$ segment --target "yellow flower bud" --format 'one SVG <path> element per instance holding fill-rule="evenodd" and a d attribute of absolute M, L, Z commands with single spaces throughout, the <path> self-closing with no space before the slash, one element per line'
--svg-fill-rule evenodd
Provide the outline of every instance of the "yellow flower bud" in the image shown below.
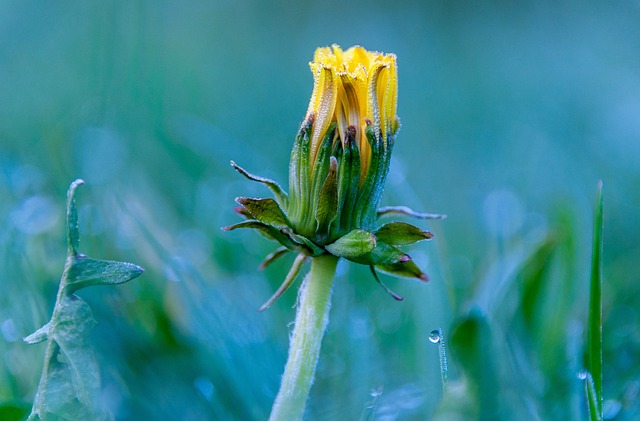
<path fill-rule="evenodd" d="M 397 104 L 397 68 L 395 55 L 368 51 L 358 45 L 344 51 L 336 45 L 330 47 L 318 48 L 310 65 L 314 78 L 314 87 L 306 118 L 313 116 L 314 122 L 311 138 L 310 158 L 310 168 L 313 168 L 320 144 L 331 124 L 336 123 L 340 141 L 346 142 L 348 129 L 351 125 L 356 129 L 355 140 L 360 152 L 361 183 L 368 174 L 372 151 L 366 136 L 366 129 L 371 124 L 377 141 L 386 149 L 389 141 L 389 136 L 394 135 L 398 127 L 396 114 Z"/>

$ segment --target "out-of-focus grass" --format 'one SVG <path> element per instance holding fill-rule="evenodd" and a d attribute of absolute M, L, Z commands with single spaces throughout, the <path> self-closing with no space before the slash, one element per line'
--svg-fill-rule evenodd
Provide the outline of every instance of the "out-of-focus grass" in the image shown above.
<path fill-rule="evenodd" d="M 366 269 L 340 264 L 330 322 L 307 412 L 312 419 L 405 419 L 486 417 L 504 419 L 584 419 L 587 407 L 582 382 L 575 376 L 582 368 L 587 322 L 593 188 L 600 177 L 608 187 L 603 259 L 603 387 L 605 418 L 637 420 L 640 389 L 640 271 L 635 263 L 640 252 L 640 125 L 640 60 L 637 54 L 640 10 L 632 1 L 590 6 L 573 2 L 518 6 L 504 2 L 470 6 L 462 3 L 308 2 L 192 2 L 187 6 L 167 2 L 54 5 L 26 1 L 0 5 L 0 173 L 0 311 L 0 402 L 27 409 L 35 393 L 43 349 L 23 344 L 20 339 L 48 320 L 64 256 L 64 193 L 70 181 L 81 176 L 90 187 L 80 194 L 80 229 L 86 254 L 138 263 L 147 269 L 143 279 L 116 289 L 82 293 L 100 323 L 93 331 L 93 343 L 103 371 L 104 401 L 119 419 L 264 419 L 268 414 L 285 361 L 295 296 L 292 290 L 264 314 L 255 311 L 280 283 L 291 261 L 278 262 L 262 273 L 255 269 L 272 244 L 250 233 L 221 233 L 219 227 L 233 222 L 233 196 L 267 194 L 262 188 L 241 178 L 227 165 L 230 160 L 286 184 L 289 151 L 313 86 L 307 65 L 317 45 L 356 44 L 398 54 L 400 92 L 398 113 L 403 122 L 383 203 L 448 214 L 448 219 L 424 224 L 437 235 L 433 242 L 412 247 L 412 256 L 430 273 L 430 284 L 384 279 L 405 300 L 399 304 L 379 288 Z M 449 381 L 443 398 L 437 348 L 427 336 L 440 325 L 449 339 Z"/>

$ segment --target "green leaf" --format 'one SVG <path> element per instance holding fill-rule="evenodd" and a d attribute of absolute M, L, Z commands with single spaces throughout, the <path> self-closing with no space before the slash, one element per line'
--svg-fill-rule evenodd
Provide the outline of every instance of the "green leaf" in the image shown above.
<path fill-rule="evenodd" d="M 29 344 L 36 344 L 44 341 L 48 339 L 50 330 L 50 323 L 47 323 L 39 329 L 30 335 L 24 338 L 23 337 L 23 341 Z"/>
<path fill-rule="evenodd" d="M 233 161 L 229 162 L 233 168 L 241 174 L 250 180 L 259 182 L 264 184 L 272 191 L 276 198 L 279 204 L 284 208 L 286 208 L 288 204 L 288 198 L 287 194 L 281 187 L 278 183 L 270 179 L 258 176 L 250 173 L 238 165 Z"/>
<path fill-rule="evenodd" d="M 592 254 L 590 288 L 588 337 L 587 360 L 587 369 L 591 373 L 593 380 L 593 386 L 595 393 L 599 419 L 603 418 L 602 370 L 602 275 L 602 260 L 603 240 L 602 236 L 603 226 L 603 186 L 601 181 L 599 182 L 594 217 L 594 229 L 592 245 Z"/>
<path fill-rule="evenodd" d="M 67 283 L 65 286 L 65 293 L 70 294 L 77 290 L 88 286 L 97 285 L 115 285 L 127 282 L 141 275 L 145 271 L 140 267 L 130 263 L 113 261 L 99 260 L 89 258 L 83 255 L 70 256 L 70 265 L 67 272 Z"/>
<path fill-rule="evenodd" d="M 77 213 L 75 201 L 75 189 L 82 184 L 82 180 L 76 180 L 70 186 L 67 197 L 67 228 L 68 254 L 52 316 L 49 322 L 32 334 L 23 339 L 32 345 L 46 340 L 47 345 L 44 358 L 43 370 L 33 404 L 29 420 L 51 419 L 88 420 L 112 420 L 110 413 L 100 407 L 100 371 L 89 342 L 89 333 L 96 323 L 87 304 L 72 292 L 89 285 L 113 285 L 123 283 L 140 275 L 144 271 L 140 267 L 129 263 L 95 260 L 78 253 L 79 237 Z"/>
<path fill-rule="evenodd" d="M 379 218 L 394 215 L 401 215 L 408 216 L 420 219 L 445 219 L 447 216 L 443 214 L 423 213 L 414 211 L 408 207 L 404 206 L 389 206 L 377 209 L 377 215 Z"/>
<path fill-rule="evenodd" d="M 77 209 L 75 199 L 75 192 L 78 186 L 85 184 L 82 179 L 77 179 L 71 183 L 67 193 L 67 213 L 68 255 L 75 255 L 79 246 L 79 233 L 78 226 Z"/>
<path fill-rule="evenodd" d="M 358 229 L 357 229 L 350 232 L 337 240 L 333 243 L 325 246 L 325 249 L 335 256 L 342 257 L 352 260 L 370 253 L 376 248 L 376 237 L 372 233 Z"/>
<path fill-rule="evenodd" d="M 268 198 L 255 198 L 237 197 L 236 202 L 242 206 L 257 220 L 266 224 L 279 228 L 292 227 L 287 217 L 282 209 L 275 200 Z"/>
<path fill-rule="evenodd" d="M 57 418 L 66 419 L 109 419 L 108 415 L 95 406 L 100 389 L 99 368 L 89 342 L 89 333 L 96 324 L 89 307 L 82 299 L 72 296 L 62 296 L 56 304 L 51 321 L 43 371 L 29 419 Z"/>
<path fill-rule="evenodd" d="M 376 269 L 394 276 L 411 278 L 415 278 L 426 282 L 428 279 L 427 275 L 423 272 L 420 269 L 412 260 L 403 261 L 394 263 L 382 264 L 375 265 Z"/>
<path fill-rule="evenodd" d="M 419 241 L 431 239 L 434 235 L 428 231 L 424 231 L 413 225 L 403 222 L 392 222 L 384 225 L 374 233 L 378 239 L 392 245 L 405 245 L 412 244 Z"/>

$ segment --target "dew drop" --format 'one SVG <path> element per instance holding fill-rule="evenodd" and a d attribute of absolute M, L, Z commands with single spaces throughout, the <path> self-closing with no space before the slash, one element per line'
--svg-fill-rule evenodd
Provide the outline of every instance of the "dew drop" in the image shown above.
<path fill-rule="evenodd" d="M 585 380 L 587 377 L 587 372 L 585 371 L 579 371 L 577 374 L 577 378 L 581 380 Z"/>
<path fill-rule="evenodd" d="M 432 343 L 436 344 L 440 342 L 440 333 L 438 329 L 431 331 L 430 336 L 429 334 L 429 339 Z"/>

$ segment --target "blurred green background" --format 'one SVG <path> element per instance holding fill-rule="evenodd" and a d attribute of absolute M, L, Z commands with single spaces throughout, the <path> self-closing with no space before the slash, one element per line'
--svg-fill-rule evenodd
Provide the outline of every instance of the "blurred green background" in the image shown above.
<path fill-rule="evenodd" d="M 402 122 L 383 203 L 448 214 L 448 220 L 423 223 L 437 238 L 411 248 L 412 257 L 431 275 L 429 284 L 384 277 L 384 281 L 406 300 L 397 303 L 376 284 L 366 268 L 340 264 L 329 325 L 307 411 L 308 419 L 585 419 L 584 383 L 575 376 L 583 365 L 593 213 L 597 181 L 604 180 L 605 208 L 604 261 L 604 414 L 615 421 L 640 419 L 640 60 L 640 2 L 487 2 L 289 1 L 71 2 L 4 1 L 0 3 L 0 217 L 0 405 L 30 408 L 40 374 L 44 345 L 25 345 L 21 340 L 49 319 L 65 257 L 64 210 L 66 188 L 77 177 L 87 181 L 78 194 L 82 252 L 94 257 L 134 262 L 146 268 L 144 276 L 120 287 L 87 289 L 79 294 L 90 304 L 98 323 L 91 338 L 102 369 L 102 400 L 119 420 L 266 419 L 286 360 L 296 293 L 292 289 L 264 314 L 256 311 L 283 279 L 291 257 L 259 273 L 257 266 L 274 245 L 251 232 L 222 233 L 219 228 L 238 220 L 232 211 L 234 196 L 267 196 L 265 187 L 245 180 L 228 165 L 231 158 L 249 170 L 286 183 L 290 148 L 308 103 L 313 81 L 307 65 L 316 47 L 336 43 L 398 54 L 399 114 Z M 448 340 L 449 383 L 443 400 L 437 347 L 428 340 L 429 332 L 441 326 Z"/>

